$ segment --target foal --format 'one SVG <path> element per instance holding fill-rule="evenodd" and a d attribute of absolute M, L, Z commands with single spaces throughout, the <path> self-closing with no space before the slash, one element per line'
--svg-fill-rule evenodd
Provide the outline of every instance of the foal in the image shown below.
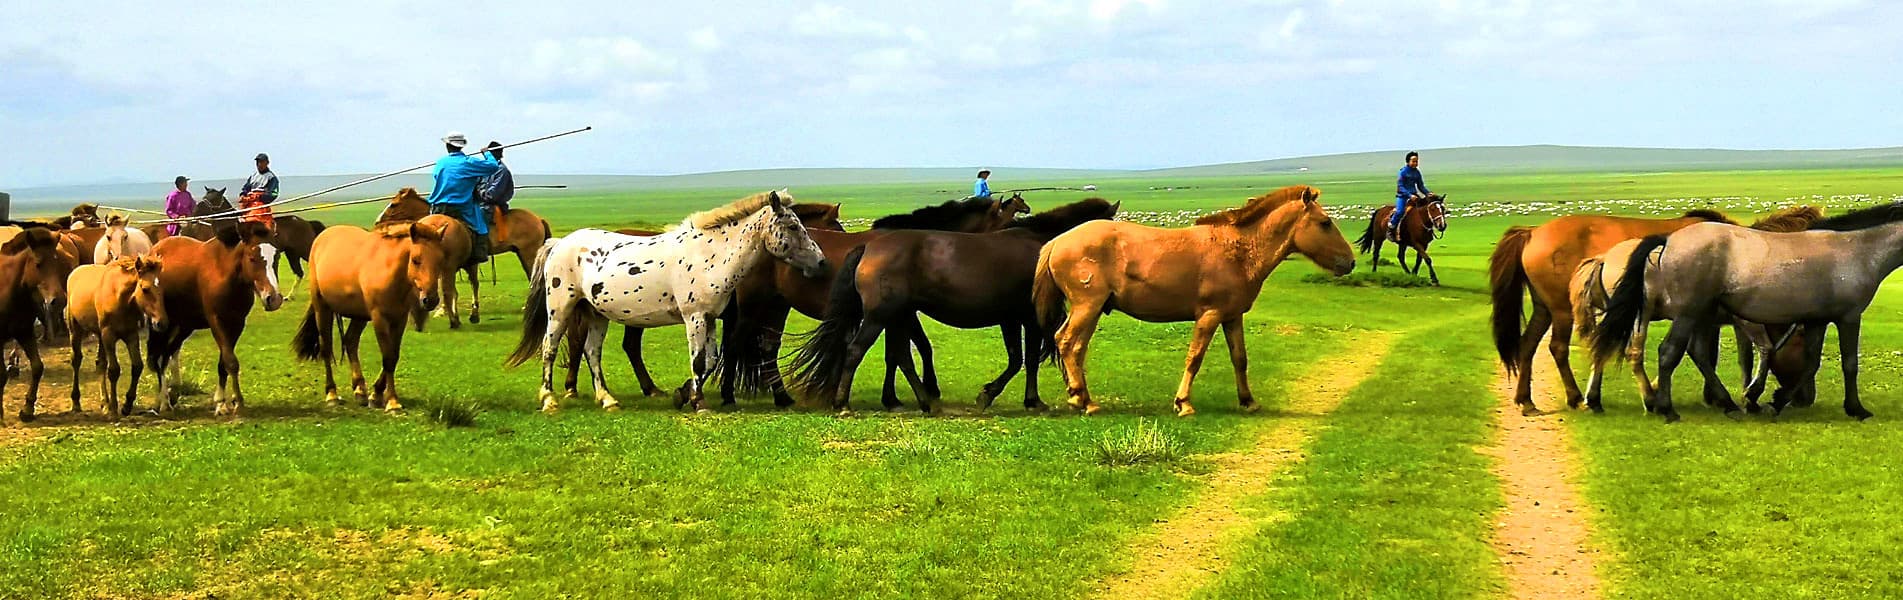
<path fill-rule="evenodd" d="M 83 357 L 83 342 L 89 334 L 98 334 L 100 358 L 106 364 L 99 376 L 107 417 L 118 417 L 121 405 L 116 388 L 122 369 L 115 345 L 123 343 L 131 365 L 131 379 L 125 391 L 125 403 L 132 403 L 144 367 L 139 347 L 141 335 L 148 325 L 161 332 L 169 326 L 159 285 L 161 266 L 159 259 L 135 256 L 122 258 L 109 263 L 80 266 L 67 279 L 69 295 L 66 317 L 71 334 L 71 365 L 73 373 L 71 396 L 73 413 L 81 412 L 80 368 Z"/>

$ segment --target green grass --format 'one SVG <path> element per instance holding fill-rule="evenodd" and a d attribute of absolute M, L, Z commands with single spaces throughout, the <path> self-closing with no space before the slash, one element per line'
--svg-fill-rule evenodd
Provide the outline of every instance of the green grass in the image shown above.
<path fill-rule="evenodd" d="M 1291 377 L 1318 368 L 1367 330 L 1400 335 L 1391 357 L 1324 422 L 1306 458 L 1244 504 L 1262 523 L 1236 546 L 1207 596 L 1493 596 L 1501 577 L 1484 542 L 1500 493 L 1474 449 L 1487 438 L 1494 372 L 1485 332 L 1484 259 L 1502 229 L 1544 216 L 1460 217 L 1434 251 L 1444 287 L 1355 287 L 1304 282 L 1320 273 L 1297 256 L 1271 278 L 1246 323 L 1260 415 L 1241 414 L 1226 353 L 1215 347 L 1196 382 L 1197 417 L 1175 419 L 1170 406 L 1190 328 L 1108 316 L 1093 343 L 1091 375 L 1104 415 L 1030 414 L 1016 407 L 1017 382 L 989 413 L 965 418 L 874 414 L 851 418 L 771 410 L 764 399 L 746 399 L 737 413 L 683 416 L 664 400 L 638 399 L 625 361 L 607 360 L 607 374 L 627 409 L 610 415 L 576 399 L 555 416 L 534 413 L 537 372 L 499 367 L 518 332 L 524 277 L 508 258 L 483 293 L 485 320 L 452 332 L 439 320 L 407 337 L 398 380 L 413 408 L 401 417 L 322 404 L 321 366 L 292 361 L 288 343 L 306 294 L 276 313 L 254 313 L 241 345 L 248 416 L 236 422 L 210 422 L 206 396 L 187 398 L 187 423 L 132 419 L 120 426 L 76 425 L 0 451 L 0 597 L 176 596 L 203 591 L 224 598 L 308 596 L 365 597 L 484 589 L 490 596 L 1078 597 L 1132 559 L 1122 549 L 1159 519 L 1197 501 L 1208 454 L 1234 450 L 1274 423 Z M 1614 595 L 1896 595 L 1898 481 L 1881 454 L 1903 439 L 1885 420 L 1903 411 L 1897 290 L 1886 288 L 1866 325 L 1865 400 L 1880 418 L 1855 425 L 1835 410 L 1835 373 L 1827 375 L 1819 407 L 1777 423 L 1731 423 L 1688 405 L 1685 423 L 1669 428 L 1637 412 L 1628 377 L 1608 377 L 1606 416 L 1570 420 L 1586 463 L 1585 486 Z M 1895 169 L 1726 173 L 1453 175 L 1434 180 L 1455 202 L 1549 202 L 1548 213 L 1595 199 L 1594 209 L 1642 212 L 1665 200 L 1755 196 L 1762 203 L 1815 194 L 1836 207 L 1902 191 Z M 558 229 L 665 224 L 743 194 L 732 188 L 526 196 L 516 205 L 543 213 Z M 1232 205 L 1245 196 L 1297 180 L 1280 176 L 1103 181 L 1099 192 L 1137 217 L 1164 221 Z M 928 323 L 949 403 L 964 406 L 1005 363 L 995 330 L 960 331 Z M 794 189 L 800 201 L 844 202 L 847 219 L 867 219 L 951 196 L 938 185 L 883 184 Z M 688 375 L 679 328 L 648 334 L 647 363 L 664 386 Z M 1323 179 L 1325 204 L 1380 204 L 1391 181 Z M 201 335 L 186 347 L 186 378 L 213 384 L 211 343 Z M 1178 458 L 1112 467 L 1099 449 L 1109 440 L 1141 449 L 1123 456 L 1164 457 L 1170 439 Z M 854 393 L 859 408 L 876 406 L 880 352 L 872 351 Z M 429 416 L 445 406 L 470 408 L 471 426 L 447 427 Z M 372 207 L 318 214 L 329 224 L 367 222 Z M 1057 370 L 1045 366 L 1039 391 L 1048 402 L 1063 398 Z M 1033 207 L 1053 207 L 1085 193 L 1033 193 Z M 797 316 L 788 329 L 805 332 L 813 322 Z"/>

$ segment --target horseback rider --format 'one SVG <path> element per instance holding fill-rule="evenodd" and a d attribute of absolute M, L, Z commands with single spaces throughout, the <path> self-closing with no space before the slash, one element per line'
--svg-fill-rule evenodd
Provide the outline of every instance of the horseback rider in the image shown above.
<path fill-rule="evenodd" d="M 1400 225 L 1405 215 L 1409 202 L 1415 199 L 1427 197 L 1431 193 L 1425 185 L 1423 176 L 1419 168 L 1419 153 L 1411 151 L 1406 154 L 1406 165 L 1399 172 L 1397 179 L 1397 189 L 1394 209 L 1389 218 L 1388 236 L 1392 242 L 1400 243 Z"/>
<path fill-rule="evenodd" d="M 238 208 L 244 211 L 239 218 L 239 222 L 258 222 L 275 229 L 274 215 L 267 205 L 279 198 L 279 179 L 270 169 L 270 159 L 265 153 L 259 153 L 254 158 L 257 172 L 250 176 L 241 187 L 238 203 Z"/>
<path fill-rule="evenodd" d="M 989 170 L 980 170 L 977 174 L 977 179 L 974 184 L 972 198 L 990 200 L 993 196 L 988 184 L 988 178 L 991 173 Z"/>
<path fill-rule="evenodd" d="M 505 213 L 509 210 L 508 205 L 513 196 L 515 187 L 511 170 L 508 164 L 503 161 L 503 149 L 501 145 L 492 141 L 486 149 L 500 166 L 498 171 L 484 178 L 478 188 L 478 196 L 483 204 L 496 207 L 500 212 Z"/>
<path fill-rule="evenodd" d="M 465 155 L 462 150 L 467 144 L 467 137 L 458 132 L 450 132 L 442 138 L 447 154 L 438 160 L 433 168 L 434 188 L 428 200 L 432 214 L 446 214 L 461 221 L 470 229 L 472 241 L 469 259 L 464 266 L 471 266 L 488 261 L 490 243 L 488 225 L 477 197 L 477 187 L 484 179 L 504 169 L 498 161 L 500 144 L 492 141 L 484 153 L 477 155 Z"/>
<path fill-rule="evenodd" d="M 192 216 L 196 207 L 196 201 L 188 188 L 190 179 L 185 176 L 181 175 L 175 178 L 175 189 L 166 196 L 164 212 L 168 219 L 174 219 Z M 177 222 L 165 224 L 166 231 L 168 236 L 174 236 L 179 234 L 181 224 Z"/>

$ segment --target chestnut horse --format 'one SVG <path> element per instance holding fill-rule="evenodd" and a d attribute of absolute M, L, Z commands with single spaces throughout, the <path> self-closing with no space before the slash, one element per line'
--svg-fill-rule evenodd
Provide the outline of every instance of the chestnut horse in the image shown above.
<path fill-rule="evenodd" d="M 1689 225 L 1705 222 L 1736 223 L 1718 211 L 1699 209 L 1678 218 L 1656 219 L 1592 215 L 1561 216 L 1537 227 L 1512 226 L 1502 236 L 1490 258 L 1491 329 L 1498 356 L 1510 377 L 1516 378 L 1515 400 L 1525 416 L 1541 413 L 1532 400 L 1530 373 L 1539 342 L 1551 329 L 1553 337 L 1548 346 L 1566 391 L 1568 407 L 1579 408 L 1584 398 L 1570 366 L 1569 353 L 1574 320 L 1568 288 L 1573 275 L 1584 260 L 1602 254 L 1621 241 L 1674 232 Z M 1530 318 L 1524 318 L 1526 295 L 1531 297 L 1533 310 Z"/>
<path fill-rule="evenodd" d="M 444 235 L 451 223 L 420 222 L 382 225 L 374 233 L 354 226 L 333 227 L 320 234 L 313 245 L 310 305 L 292 343 L 297 356 L 304 360 L 322 359 L 326 372 L 325 398 L 331 405 L 340 403 L 333 371 L 333 332 L 337 320 L 348 321 L 343 340 L 345 354 L 352 370 L 352 391 L 358 401 L 394 412 L 402 408 L 394 380 L 406 323 L 413 312 L 421 318 L 439 302 L 441 283 L 454 272 L 445 259 Z M 359 343 L 366 323 L 374 329 L 382 361 L 380 374 L 372 388 L 374 395 L 367 394 L 359 357 Z"/>
<path fill-rule="evenodd" d="M 257 223 L 242 223 L 235 226 L 219 228 L 215 240 L 204 242 L 182 236 L 167 238 L 154 245 L 153 255 L 162 260 L 160 286 L 171 325 L 165 332 L 155 332 L 147 341 L 147 364 L 159 381 L 160 399 L 173 407 L 177 405 L 170 386 L 177 375 L 179 350 L 193 332 L 209 328 L 219 349 L 219 382 L 214 397 L 214 415 L 235 415 L 243 403 L 236 346 L 255 301 L 262 298 L 266 312 L 277 310 L 283 302 L 274 273 L 268 268 L 276 251 L 267 242 L 271 237 L 268 227 Z M 130 414 L 133 407 L 130 397 L 122 406 L 122 414 Z"/>
<path fill-rule="evenodd" d="M 111 262 L 82 266 L 74 270 L 67 280 L 69 299 L 66 316 L 71 334 L 71 363 L 73 383 L 70 395 L 73 413 L 81 412 L 81 386 L 79 382 L 84 342 L 89 333 L 99 336 L 99 357 L 105 364 L 99 375 L 105 415 L 117 418 L 121 406 L 117 389 L 122 367 L 116 346 L 123 344 L 131 365 L 131 378 L 124 393 L 128 404 L 137 396 L 137 387 L 144 368 L 139 347 L 142 333 L 150 328 L 161 331 L 169 327 L 158 282 L 161 266 L 159 259 L 141 256 L 128 256 Z"/>
<path fill-rule="evenodd" d="M 1036 268 L 1035 301 L 1042 326 L 1056 331 L 1055 340 L 1071 406 L 1089 415 L 1101 410 L 1089 394 L 1085 372 L 1088 345 L 1102 314 L 1114 309 L 1148 322 L 1195 322 L 1184 373 L 1174 398 L 1178 416 L 1192 415 L 1191 387 L 1216 328 L 1221 325 L 1235 373 L 1240 404 L 1246 412 L 1257 409 L 1248 382 L 1242 317 L 1255 303 L 1265 279 L 1288 257 L 1298 253 L 1338 276 L 1353 272 L 1356 254 L 1319 202 L 1320 190 L 1306 186 L 1290 186 L 1250 199 L 1244 206 L 1204 216 L 1189 228 L 1165 229 L 1124 222 L 1090 223 L 1053 240 L 1041 251 Z"/>
<path fill-rule="evenodd" d="M 53 230 L 35 227 L 23 230 L 0 246 L 0 344 L 10 341 L 17 343 L 29 362 L 29 376 L 26 400 L 18 416 L 21 422 L 33 420 L 39 386 L 44 371 L 35 330 L 36 317 L 43 314 L 47 299 L 64 293 L 64 279 L 54 267 L 61 260 L 58 249 L 59 237 Z M 5 391 L 8 369 L 0 368 L 0 393 Z"/>
<path fill-rule="evenodd" d="M 939 391 L 924 384 L 912 369 L 908 343 L 924 336 L 915 315 L 921 312 L 949 326 L 968 329 L 1001 327 L 1007 358 L 1006 370 L 981 389 L 976 401 L 986 408 L 1023 367 L 1026 374 L 1024 406 L 1035 411 L 1045 408 L 1037 391 L 1037 363 L 1049 357 L 1048 335 L 1039 327 L 1031 299 L 1033 268 L 1040 248 L 1049 240 L 1088 222 L 1114 218 L 1119 206 L 1096 197 L 1017 219 L 1003 230 L 978 234 L 917 230 L 891 231 L 848 253 L 833 284 L 824 319 L 795 353 L 794 384 L 810 395 L 830 399 L 835 410 L 848 410 L 853 377 L 868 349 L 885 332 L 889 359 L 895 359 L 906 375 L 922 412 L 931 413 Z M 883 398 L 887 411 L 901 408 L 895 397 Z"/>
<path fill-rule="evenodd" d="M 525 209 L 513 208 L 504 213 L 492 206 L 486 211 L 490 228 L 490 256 L 511 252 L 515 253 L 526 275 L 532 275 L 534 258 L 552 234 L 547 221 Z M 430 214 L 429 203 L 418 194 L 405 195 L 400 192 L 379 216 L 377 221 L 410 221 L 419 220 Z"/>
<path fill-rule="evenodd" d="M 467 274 L 471 288 L 471 303 L 469 321 L 474 324 L 480 322 L 480 282 L 478 266 L 467 264 L 473 246 L 473 235 L 467 225 L 452 216 L 440 214 L 426 214 L 417 218 L 411 209 L 419 202 L 423 202 L 421 195 L 414 188 L 406 187 L 398 191 L 379 216 L 375 226 L 381 228 L 399 224 L 418 223 L 439 231 L 442 264 L 435 269 L 443 277 L 439 285 L 442 301 L 439 308 L 448 316 L 450 329 L 460 329 L 461 321 L 455 275 L 459 270 Z M 425 315 L 418 314 L 415 324 L 418 331 L 422 330 Z"/>
<path fill-rule="evenodd" d="M 1438 285 L 1439 281 L 1427 249 L 1432 242 L 1445 233 L 1447 226 L 1445 195 L 1431 194 L 1425 197 L 1409 201 L 1408 210 L 1402 218 L 1396 261 L 1399 267 L 1411 275 L 1417 275 L 1424 260 L 1433 284 Z M 1379 256 L 1382 244 L 1388 240 L 1388 224 L 1394 209 L 1391 205 L 1383 205 L 1371 214 L 1368 226 L 1356 243 L 1362 253 L 1370 256 L 1371 272 L 1378 271 Z M 1405 256 L 1410 247 L 1416 250 L 1415 263 L 1411 269 L 1407 266 Z"/>

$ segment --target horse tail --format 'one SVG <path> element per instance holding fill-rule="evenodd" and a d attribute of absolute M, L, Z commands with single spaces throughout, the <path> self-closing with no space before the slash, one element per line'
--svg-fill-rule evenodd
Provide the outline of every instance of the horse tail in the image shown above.
<path fill-rule="evenodd" d="M 1045 338 L 1043 353 L 1033 360 L 1055 361 L 1057 357 L 1057 345 L 1055 341 L 1055 332 L 1067 322 L 1068 315 L 1065 309 L 1066 297 L 1060 288 L 1050 265 L 1053 245 L 1047 244 L 1040 251 L 1034 273 L 1033 299 L 1036 310 L 1037 322 Z"/>
<path fill-rule="evenodd" d="M 313 236 L 322 233 L 326 227 L 326 225 L 320 221 L 316 220 L 306 220 L 312 230 Z"/>
<path fill-rule="evenodd" d="M 857 333 L 863 317 L 864 308 L 857 284 L 856 272 L 865 252 L 864 245 L 853 249 L 836 272 L 824 317 L 820 325 L 811 332 L 798 336 L 804 340 L 794 354 L 791 366 L 790 386 L 808 395 L 818 392 L 833 392 L 843 376 L 842 372 L 847 356 L 847 346 Z"/>
<path fill-rule="evenodd" d="M 1666 244 L 1667 235 L 1662 234 L 1645 237 L 1628 258 L 1626 271 L 1608 299 L 1603 321 L 1592 341 L 1593 361 L 1599 365 L 1609 358 L 1615 358 L 1627 350 L 1639 319 L 1644 318 L 1643 310 L 1647 302 L 1645 287 L 1645 271 L 1650 262 L 1650 254 Z"/>
<path fill-rule="evenodd" d="M 1375 230 L 1376 225 L 1379 220 L 1380 208 L 1372 212 L 1367 226 L 1363 233 L 1355 242 L 1361 253 L 1366 254 L 1372 251 L 1373 246 L 1376 239 Z"/>
<path fill-rule="evenodd" d="M 512 367 L 518 366 L 539 355 L 550 325 L 547 298 L 547 259 L 556 244 L 545 244 L 538 253 L 531 270 L 530 287 L 523 311 L 522 325 L 522 333 L 517 346 L 505 361 L 505 365 Z"/>
<path fill-rule="evenodd" d="M 1572 282 L 1572 302 L 1574 317 L 1576 338 L 1582 340 L 1590 340 L 1596 331 L 1597 321 L 1594 307 L 1603 304 L 1603 257 L 1586 258 L 1576 270 Z"/>
<path fill-rule="evenodd" d="M 1491 327 L 1498 356 L 1510 376 L 1516 374 L 1518 369 L 1517 361 L 1524 313 L 1523 295 L 1529 282 L 1521 261 L 1522 253 L 1530 240 L 1533 228 L 1518 226 L 1507 229 L 1490 257 Z"/>
<path fill-rule="evenodd" d="M 727 312 L 723 317 L 725 321 L 721 343 L 720 374 L 724 381 L 731 381 L 741 393 L 752 394 L 762 392 L 768 388 L 767 379 L 764 375 L 775 358 L 767 352 L 769 338 L 780 334 L 771 330 L 756 317 L 745 313 L 736 303 L 730 305 Z"/>
<path fill-rule="evenodd" d="M 320 325 L 317 318 L 317 305 L 319 300 L 313 297 L 295 334 L 292 345 L 297 358 L 301 360 L 315 360 L 320 358 Z"/>

